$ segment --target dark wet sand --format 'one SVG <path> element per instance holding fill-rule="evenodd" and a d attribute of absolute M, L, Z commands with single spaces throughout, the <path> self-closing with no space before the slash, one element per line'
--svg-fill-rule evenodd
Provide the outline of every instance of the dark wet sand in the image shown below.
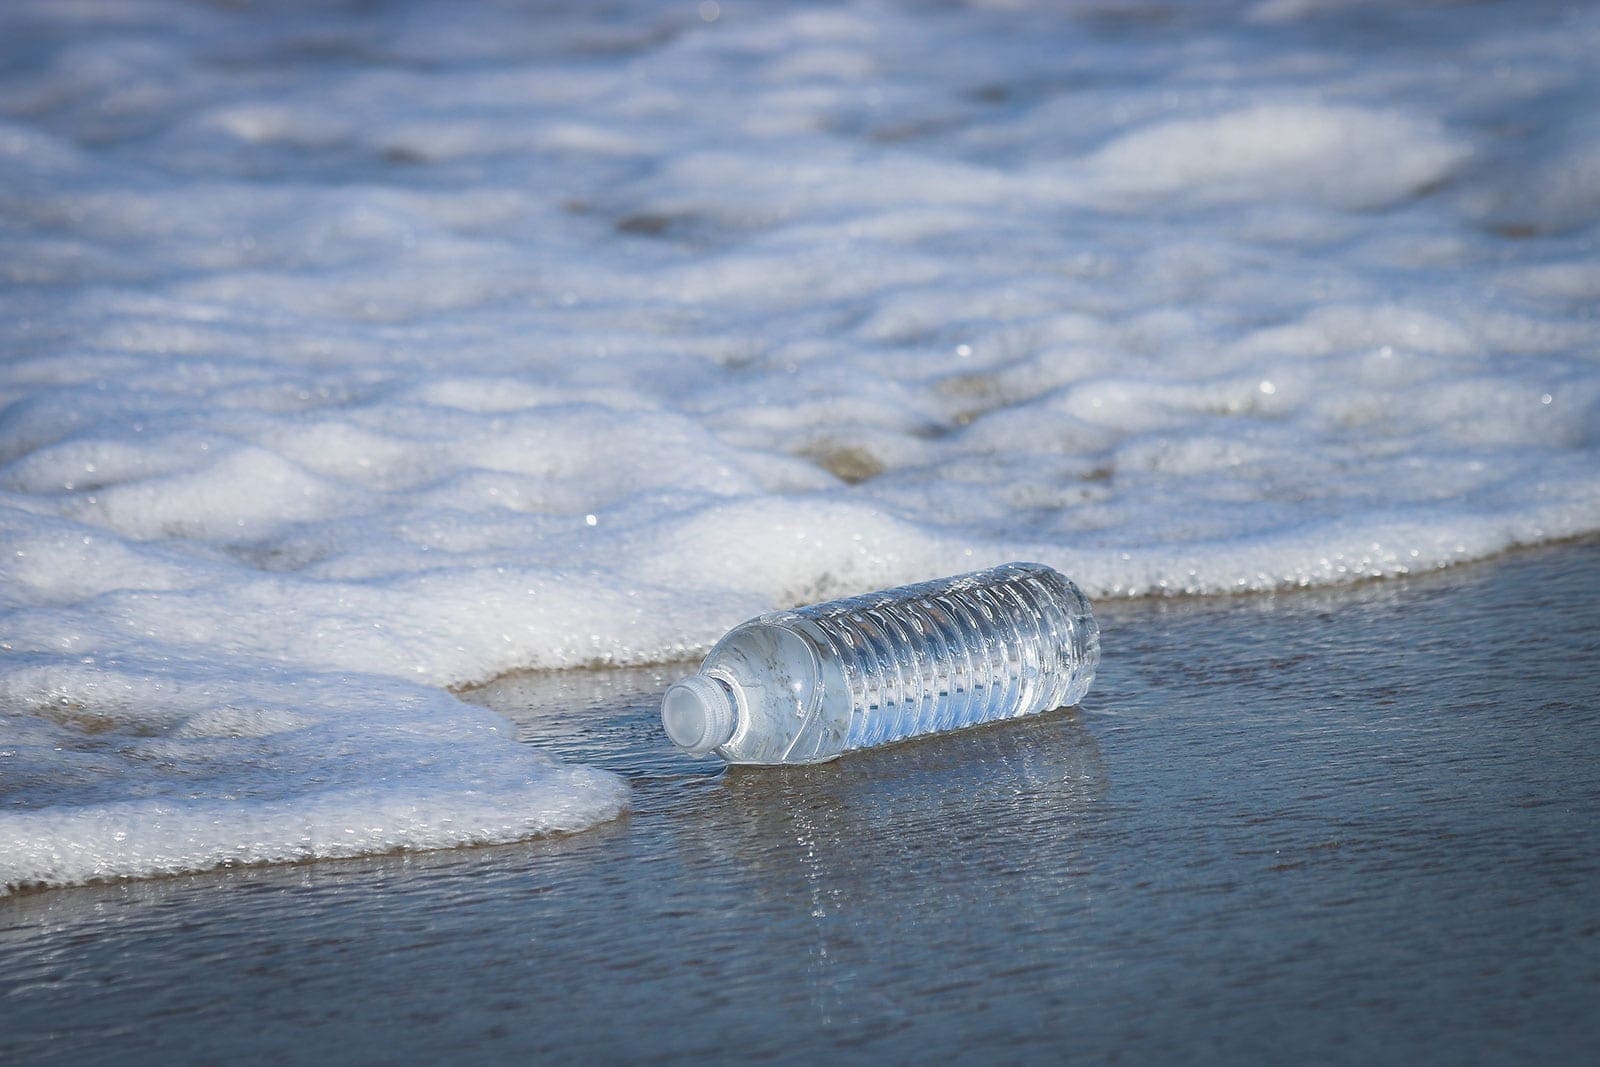
<path fill-rule="evenodd" d="M 0 899 L 0 1062 L 184 1062 L 310 1058 L 368 1062 L 733 1058 L 897 1060 L 1312 1060 L 1414 1062 L 1593 1061 L 1600 1037 L 1600 541 L 1528 551 L 1422 578 L 1268 597 L 1097 605 L 1106 632 L 1103 671 L 1083 708 L 847 758 L 824 768 L 729 772 L 675 755 L 659 733 L 654 701 L 679 668 L 516 676 L 475 693 L 560 755 L 618 769 L 634 781 L 635 813 L 620 822 L 562 841 L 208 874 Z"/>

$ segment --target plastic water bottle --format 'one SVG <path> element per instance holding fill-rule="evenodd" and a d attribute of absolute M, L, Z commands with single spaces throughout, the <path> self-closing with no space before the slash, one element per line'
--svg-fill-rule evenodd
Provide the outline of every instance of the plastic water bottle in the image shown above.
<path fill-rule="evenodd" d="M 761 616 L 732 629 L 711 651 L 698 672 L 671 685 L 662 699 L 662 723 L 671 742 L 692 755 L 715 753 L 734 764 L 797 764 L 825 762 L 852 750 L 1076 704 L 1089 689 L 1099 658 L 1099 631 L 1086 598 L 1070 580 L 1041 564 L 1013 563 L 987 570 Z"/>

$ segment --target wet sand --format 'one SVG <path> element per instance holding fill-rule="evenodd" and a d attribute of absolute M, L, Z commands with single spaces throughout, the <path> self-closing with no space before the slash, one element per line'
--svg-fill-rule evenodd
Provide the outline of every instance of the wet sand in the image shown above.
<path fill-rule="evenodd" d="M 185 1062 L 315 1055 L 351 1061 L 787 1058 L 1049 1060 L 1310 1059 L 1444 1062 L 1579 1061 L 1600 1044 L 1600 541 L 1535 549 L 1423 577 L 1278 596 L 1097 604 L 1105 634 L 1102 673 L 1082 708 L 854 756 L 819 768 L 731 771 L 676 755 L 660 736 L 655 700 L 683 667 L 511 676 L 473 693 L 554 753 L 624 772 L 634 784 L 634 813 L 586 835 L 508 846 L 224 872 L 0 898 L 0 1060 L 7 1062 Z"/>

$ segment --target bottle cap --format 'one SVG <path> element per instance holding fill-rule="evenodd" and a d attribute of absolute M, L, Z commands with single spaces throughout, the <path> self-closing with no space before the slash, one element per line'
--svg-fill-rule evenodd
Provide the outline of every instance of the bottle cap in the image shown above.
<path fill-rule="evenodd" d="M 668 688 L 663 697 L 661 714 L 665 732 L 674 744 L 692 754 L 701 756 L 732 738 L 737 722 L 737 706 L 731 689 L 724 682 L 706 675 L 695 674 L 676 682 Z"/>

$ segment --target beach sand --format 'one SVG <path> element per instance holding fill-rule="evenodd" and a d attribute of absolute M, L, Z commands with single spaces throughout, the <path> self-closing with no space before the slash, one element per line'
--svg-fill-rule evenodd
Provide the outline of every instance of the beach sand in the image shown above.
<path fill-rule="evenodd" d="M 307 1055 L 353 1062 L 742 1058 L 1256 1060 L 1579 1061 L 1600 1045 L 1600 540 L 1536 548 L 1425 576 L 1270 596 L 1097 603 L 1105 637 L 1101 675 L 1082 708 L 857 755 L 818 768 L 731 771 L 672 752 L 655 717 L 660 690 L 689 666 L 508 676 L 471 694 L 559 755 L 623 772 L 633 785 L 634 812 L 587 834 L 516 845 L 265 868 L 40 892 L 0 900 L 0 1060 L 11 1063 L 257 1061 Z"/>

